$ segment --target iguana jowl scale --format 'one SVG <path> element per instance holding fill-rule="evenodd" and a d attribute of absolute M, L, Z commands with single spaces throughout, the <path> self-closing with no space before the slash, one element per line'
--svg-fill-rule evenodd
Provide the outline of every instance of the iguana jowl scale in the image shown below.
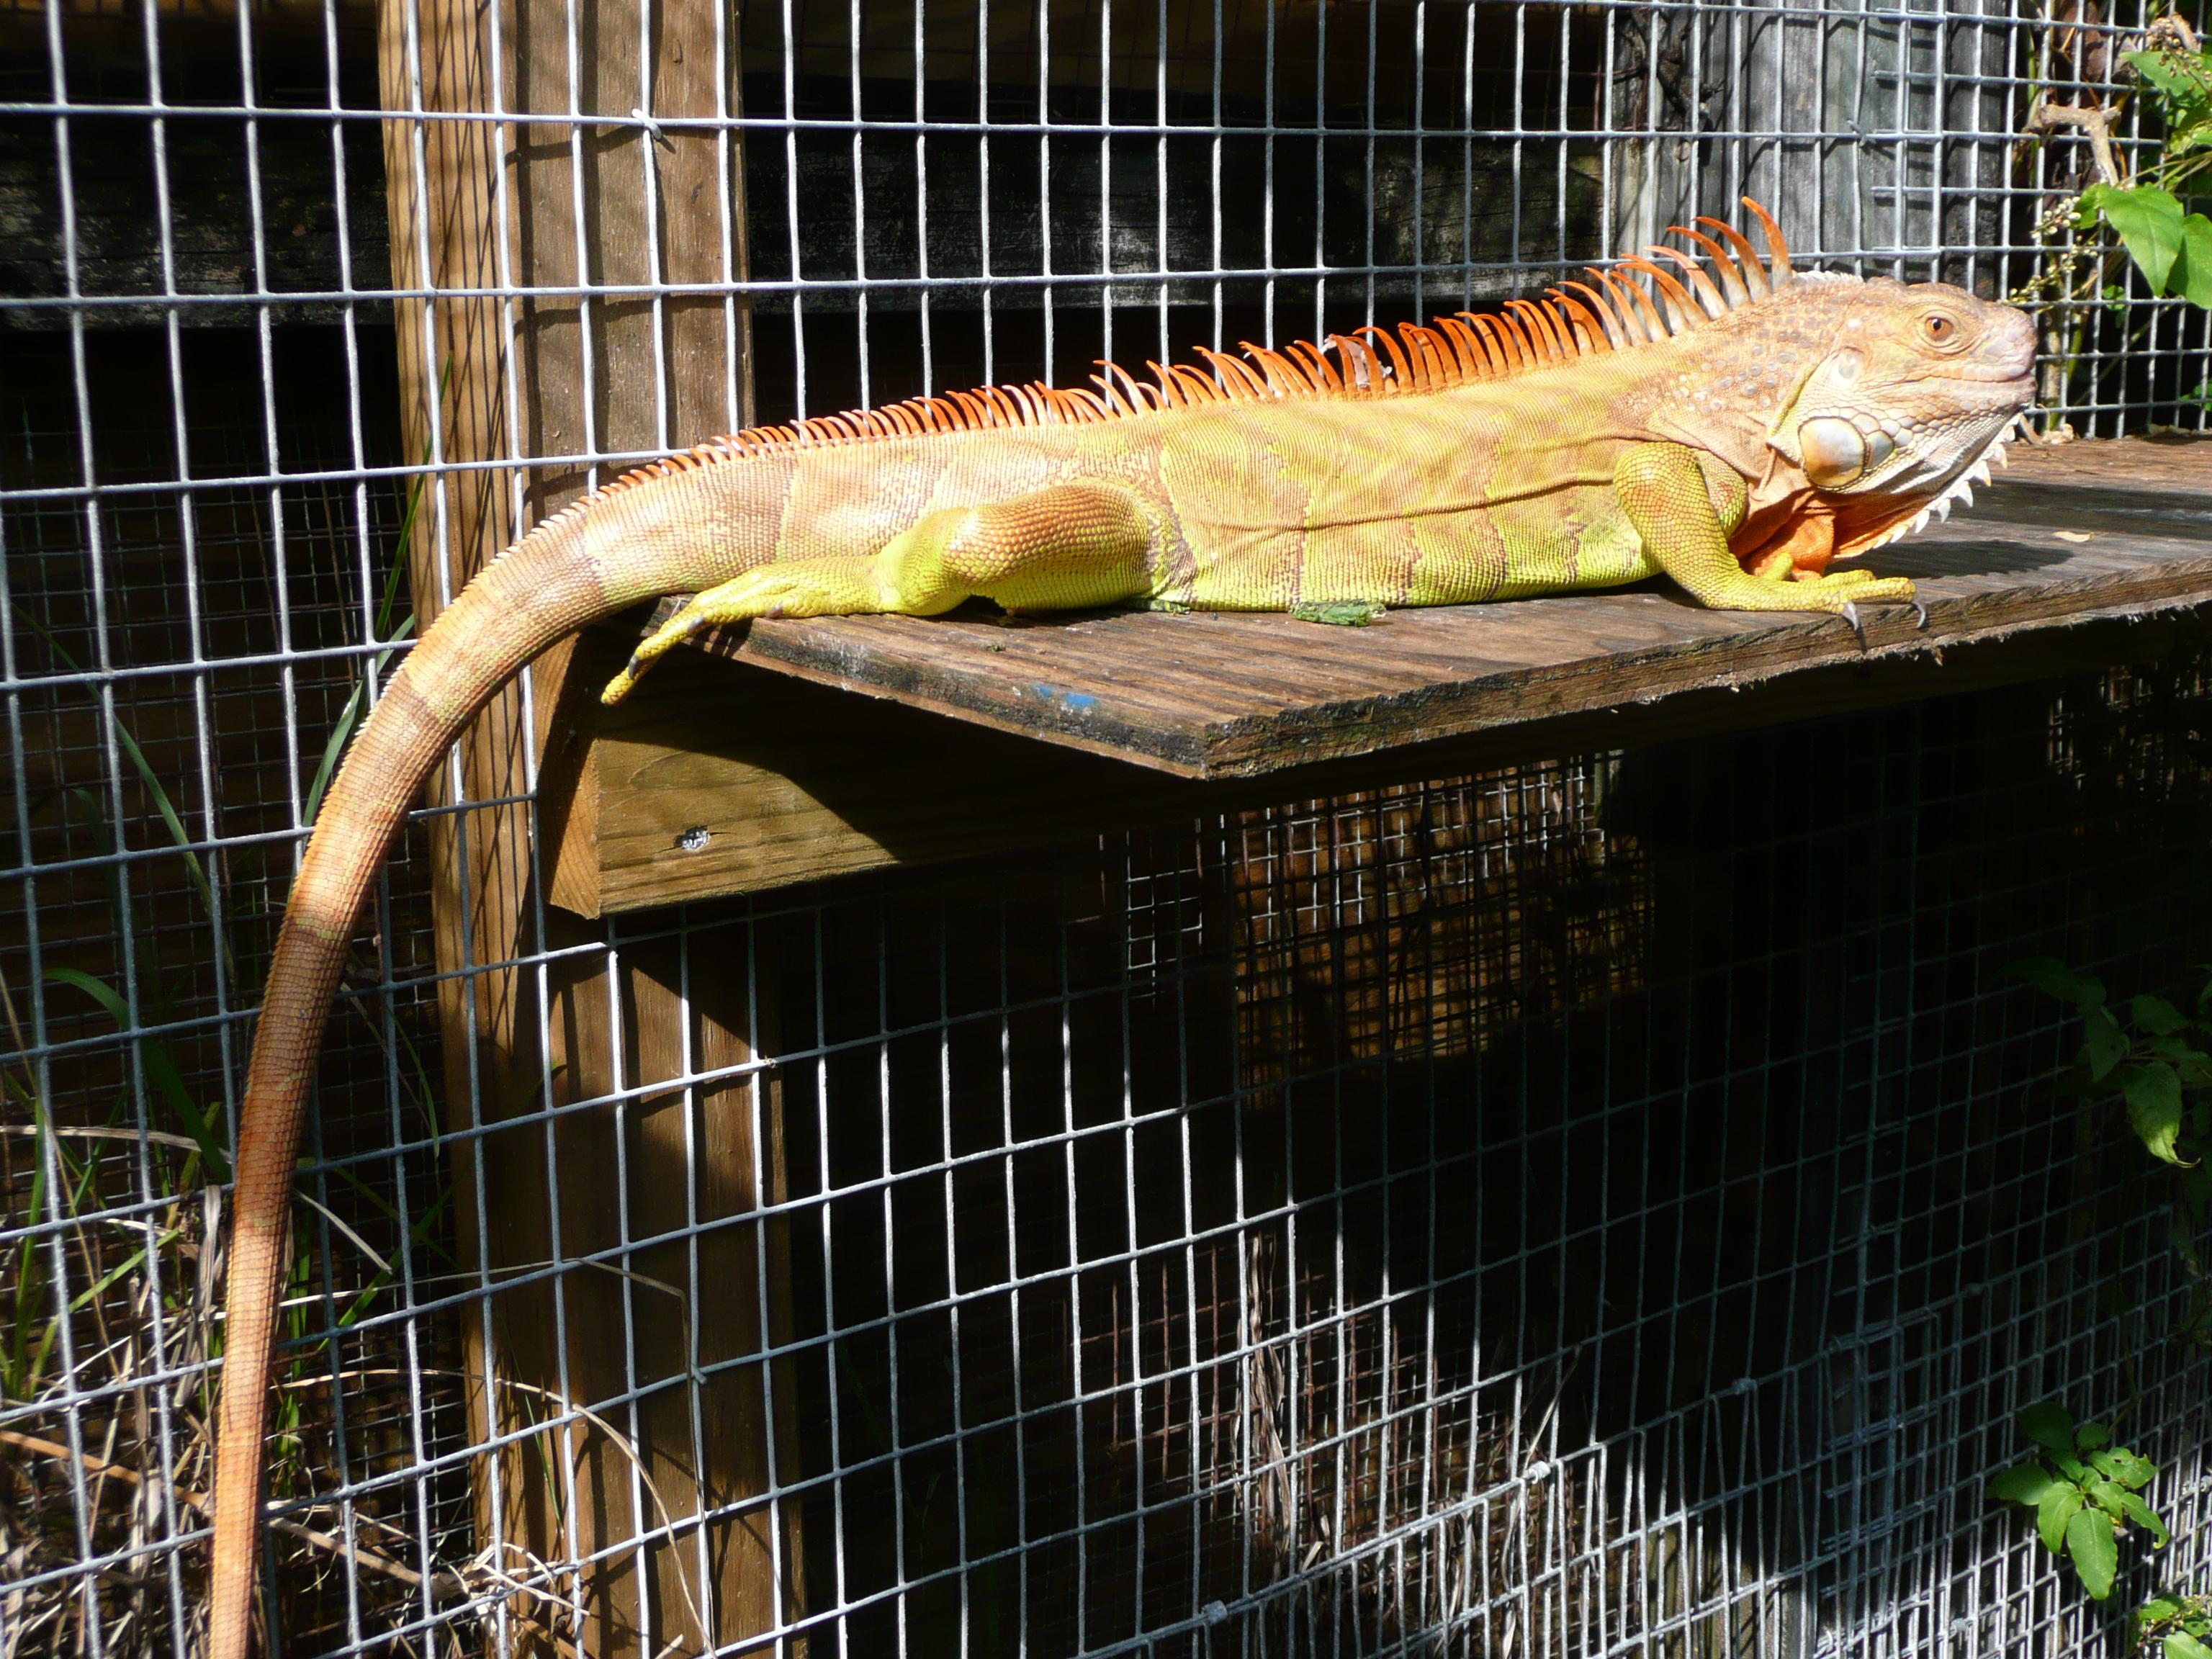
<path fill-rule="evenodd" d="M 230 1255 L 210 1638 L 212 1659 L 244 1659 L 249 1639 L 268 1365 L 299 1133 L 330 1000 L 364 894 L 424 777 L 491 694 L 550 645 L 593 619 L 672 592 L 700 595 L 644 646 L 605 696 L 615 701 L 653 659 L 696 629 L 760 617 L 891 612 L 932 616 L 977 595 L 1023 611 L 1137 602 L 1221 611 L 1454 604 L 1619 585 L 1663 572 L 1708 607 L 1855 613 L 1856 604 L 1911 600 L 1910 581 L 1828 566 L 1905 532 L 1968 494 L 2030 400 L 2033 332 L 2025 314 L 1948 287 L 1794 273 L 1772 220 L 1747 203 L 1765 229 L 1769 258 L 1717 219 L 1684 234 L 1712 267 L 1668 248 L 1626 262 L 1657 295 L 1614 267 L 1504 310 L 1233 357 L 1206 352 L 1210 371 L 1155 366 L 1154 384 L 1109 368 L 1091 389 L 994 388 L 738 434 L 639 470 L 546 520 L 476 579 L 415 647 L 358 738 L 320 814 L 292 892 L 262 1008 L 244 1103 Z"/>

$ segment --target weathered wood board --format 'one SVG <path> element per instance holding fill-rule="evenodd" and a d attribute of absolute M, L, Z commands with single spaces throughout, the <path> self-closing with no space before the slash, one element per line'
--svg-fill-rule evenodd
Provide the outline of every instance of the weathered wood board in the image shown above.
<path fill-rule="evenodd" d="M 1329 629 L 1272 616 L 1101 614 L 1013 621 L 980 611 L 930 621 L 880 617 L 769 622 L 712 636 L 665 665 L 619 710 L 600 710 L 581 690 L 562 705 L 545 792 L 556 902 L 588 915 L 766 889 L 858 869 L 999 851 L 1097 829 L 1582 747 L 1611 746 L 2081 671 L 2151 648 L 2140 620 L 2212 601 L 2212 442 L 2125 441 L 2027 452 L 1972 511 L 1868 561 L 1921 580 L 1929 626 L 1902 609 L 1870 615 L 1863 643 L 1840 619 L 1707 612 L 1662 586 L 1480 606 L 1396 611 L 1367 629 Z M 587 686 L 619 660 L 635 629 L 598 633 L 574 682 Z"/>

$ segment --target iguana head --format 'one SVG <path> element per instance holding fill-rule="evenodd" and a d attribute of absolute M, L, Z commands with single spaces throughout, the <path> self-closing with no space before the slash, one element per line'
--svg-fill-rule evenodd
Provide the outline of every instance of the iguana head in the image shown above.
<path fill-rule="evenodd" d="M 1907 285 L 1888 279 L 1800 278 L 1833 294 L 1832 321 L 1825 350 L 1768 432 L 1767 444 L 1832 506 L 1839 521 L 1838 553 L 1869 545 L 1967 484 L 2033 398 L 2034 329 L 2027 313 L 1943 283 Z"/>
<path fill-rule="evenodd" d="M 1748 566 L 1784 549 L 1812 556 L 1813 567 L 1879 545 L 1947 511 L 2002 459 L 2002 444 L 2033 399 L 2034 328 L 2027 313 L 1945 283 L 1911 284 L 1840 273 L 1791 273 L 1756 304 L 1737 304 L 1688 337 L 1650 418 L 1651 429 L 1723 458 L 1751 484 L 1747 516 L 1731 542 Z"/>

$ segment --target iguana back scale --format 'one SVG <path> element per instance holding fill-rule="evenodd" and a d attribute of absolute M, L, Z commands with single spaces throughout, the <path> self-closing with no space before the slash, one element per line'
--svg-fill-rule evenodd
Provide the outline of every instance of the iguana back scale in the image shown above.
<path fill-rule="evenodd" d="M 2033 333 L 2024 314 L 1947 287 L 1794 274 L 1772 220 L 1748 203 L 1767 234 L 1769 260 L 1717 220 L 1681 233 L 1708 256 L 1711 270 L 1672 248 L 1603 270 L 1501 310 L 1233 356 L 1206 351 L 1206 368 L 1155 365 L 1149 384 L 1109 366 L 1089 388 L 994 387 L 739 434 L 637 470 L 547 520 L 477 577 L 415 646 L 352 746 L 309 840 L 276 946 L 246 1081 L 231 1239 L 209 1645 L 212 1659 L 244 1659 L 249 1642 L 266 1382 L 295 1158 L 328 1006 L 362 900 L 422 780 L 496 690 L 550 645 L 592 620 L 672 592 L 699 596 L 643 647 L 605 695 L 615 701 L 652 660 L 697 629 L 777 614 L 938 613 L 976 595 L 1021 611 L 1139 602 L 1224 610 L 1454 603 L 1614 585 L 1663 571 L 1709 606 L 1853 613 L 1856 603 L 1910 600 L 1910 581 L 1827 568 L 1942 511 L 1985 470 L 2030 397 Z"/>

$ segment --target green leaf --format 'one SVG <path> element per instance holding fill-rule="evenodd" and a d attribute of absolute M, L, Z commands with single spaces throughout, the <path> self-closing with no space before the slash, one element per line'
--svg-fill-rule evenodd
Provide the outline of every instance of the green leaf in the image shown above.
<path fill-rule="evenodd" d="M 2111 223 L 2143 275 L 2154 295 L 2164 295 L 2173 265 L 2183 248 L 2182 212 L 2179 202 L 2171 193 L 2146 185 L 2124 186 L 2098 184 L 2085 189 L 2080 199 L 2081 225 L 2087 229 L 2100 213 Z"/>
<path fill-rule="evenodd" d="M 2076 974 L 2056 957 L 2040 956 L 2008 962 L 2002 970 L 2003 976 L 2027 980 L 2054 996 L 2083 1008 L 2100 1006 L 2107 996 L 2101 982 L 2092 976 Z M 2212 984 L 2208 984 L 2208 994 L 2212 994 Z"/>
<path fill-rule="evenodd" d="M 201 1152 L 208 1179 L 219 1184 L 230 1179 L 228 1162 L 206 1118 L 198 1110 L 167 1052 L 158 1039 L 137 1036 L 145 1076 L 162 1095 Z M 81 990 L 98 1002 L 126 1035 L 131 1035 L 132 1024 L 127 1003 L 104 981 L 76 969 L 58 966 L 46 970 L 46 979 Z"/>
<path fill-rule="evenodd" d="M 2179 50 L 2142 50 L 2122 54 L 2122 60 L 2136 69 L 2160 94 L 2169 126 L 2179 128 L 2191 125 L 2212 112 L 2212 52 L 2194 59 Z"/>
<path fill-rule="evenodd" d="M 2101 1006 L 2088 1010 L 2085 1023 L 2085 1041 L 2081 1057 L 2089 1068 L 2092 1079 L 2101 1082 L 2130 1054 L 2130 1043 L 2111 1010 Z"/>
<path fill-rule="evenodd" d="M 1985 1489 L 1990 1498 L 2034 1506 L 2039 1504 L 2054 1483 L 2053 1476 L 2040 1463 L 2028 1462 L 2002 1471 L 1990 1480 Z"/>
<path fill-rule="evenodd" d="M 2134 1023 L 2140 1029 L 2154 1036 L 2166 1036 L 2184 1028 L 2190 1023 L 2179 1011 L 2163 999 L 2147 995 L 2138 995 L 2133 999 L 2131 1013 Z"/>
<path fill-rule="evenodd" d="M 2117 1567 L 2117 1537 L 2112 1520 L 2100 1510 L 2084 1507 L 2077 1510 L 2066 1522 L 2064 1539 L 2067 1551 L 2091 1598 L 2100 1601 L 2109 1598 Z"/>
<path fill-rule="evenodd" d="M 2083 1508 L 2083 1498 L 2078 1489 L 2068 1483 L 2054 1482 L 2039 1504 L 2038 1531 L 2045 1547 L 2056 1554 L 2063 1553 L 2066 1532 L 2074 1516 Z"/>
<path fill-rule="evenodd" d="M 2074 1421 L 2063 1405 L 2054 1400 L 2030 1404 L 2015 1413 L 2015 1420 L 2021 1431 L 2032 1441 L 2060 1455 L 2070 1458 L 2075 1450 Z"/>
<path fill-rule="evenodd" d="M 2176 1036 L 2165 1036 L 2154 1038 L 2147 1046 L 2148 1053 L 2179 1064 L 2195 1062 L 2201 1063 L 2212 1059 L 2212 1055 L 2191 1047 L 2187 1039 Z"/>
<path fill-rule="evenodd" d="M 330 735 L 316 775 L 305 798 L 301 823 L 312 825 L 317 819 L 325 792 L 334 775 L 353 732 L 361 718 L 366 688 L 365 681 L 356 684 Z M 409 616 L 392 636 L 393 645 L 378 654 L 372 672 L 380 675 L 396 653 L 398 641 L 405 640 L 414 630 L 416 617 Z"/>
<path fill-rule="evenodd" d="M 2092 1454 L 2110 1444 L 2111 1432 L 2108 1425 L 2094 1423 L 2081 1425 L 2075 1432 L 2075 1444 L 2083 1454 Z M 2092 1455 L 2088 1460 L 2094 1465 L 2099 1460 Z"/>
<path fill-rule="evenodd" d="M 2179 1080 L 2172 1067 L 2162 1060 L 2121 1068 L 2118 1078 L 2127 1103 L 2131 1124 L 2148 1151 L 2161 1160 L 2178 1166 L 2183 1164 L 2174 1147 L 2183 1121 L 2183 1101 Z"/>
<path fill-rule="evenodd" d="M 2093 1475 L 2084 1485 L 2084 1497 L 2118 1521 L 2126 1520 L 2127 1513 L 2124 1500 L 2130 1495 L 2122 1487 L 2112 1481 Z"/>
<path fill-rule="evenodd" d="M 2105 1491 L 2112 1494 L 2119 1513 L 2130 1522 L 2142 1528 L 2151 1534 L 2156 1547 L 2163 1549 L 2170 1540 L 2170 1534 L 2160 1516 L 2136 1494 L 2108 1483 L 2101 1483 Z M 2100 1507 L 2111 1508 L 2100 1495 Z"/>
<path fill-rule="evenodd" d="M 2138 1455 L 2124 1449 L 2099 1449 L 2091 1453 L 2088 1461 L 2093 1468 L 2103 1478 L 2126 1486 L 2139 1488 L 2155 1473 L 2154 1468 Z"/>
<path fill-rule="evenodd" d="M 2212 1659 L 2212 1650 L 2192 1636 L 2179 1632 L 2164 1637 L 2164 1659 Z"/>
<path fill-rule="evenodd" d="M 2212 310 L 2212 220 L 2203 214 L 2191 214 L 2181 222 L 2182 247 L 2171 277 L 2171 288 L 2199 308 Z M 2212 143 L 2212 129 L 2203 134 L 2207 143 Z"/>
<path fill-rule="evenodd" d="M 2171 1597 L 2157 1596 L 2145 1602 L 2135 1614 L 2136 1627 L 2139 1632 L 2159 1621 L 2176 1617 L 2184 1611 L 2184 1603 Z"/>

